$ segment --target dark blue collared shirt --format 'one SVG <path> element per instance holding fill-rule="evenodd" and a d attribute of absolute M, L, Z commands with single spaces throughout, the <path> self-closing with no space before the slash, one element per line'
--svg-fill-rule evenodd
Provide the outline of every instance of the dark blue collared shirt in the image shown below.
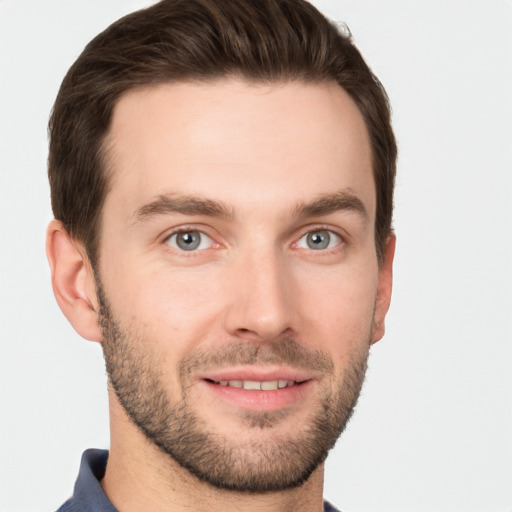
<path fill-rule="evenodd" d="M 75 484 L 73 496 L 60 507 L 57 512 L 118 512 L 107 497 L 101 487 L 100 482 L 104 475 L 108 458 L 108 450 L 89 449 L 84 452 L 81 461 L 79 474 Z M 327 502 L 324 502 L 324 512 L 340 512 Z"/>
<path fill-rule="evenodd" d="M 60 507 L 57 512 L 118 512 L 107 497 L 101 487 L 100 482 L 104 475 L 108 458 L 108 450 L 90 449 L 83 453 L 80 466 L 79 474 L 75 484 L 73 496 Z"/>

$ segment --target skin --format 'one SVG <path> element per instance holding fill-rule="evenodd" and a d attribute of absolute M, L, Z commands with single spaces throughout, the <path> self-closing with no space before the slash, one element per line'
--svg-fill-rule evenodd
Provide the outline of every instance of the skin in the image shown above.
<path fill-rule="evenodd" d="M 332 373 L 308 374 L 309 388 L 291 403 L 272 409 L 284 412 L 272 428 L 251 429 L 243 419 L 248 410 L 256 416 L 268 406 L 251 395 L 251 404 L 229 400 L 212 392 L 196 374 L 189 383 L 194 411 L 216 434 L 242 447 L 254 438 L 263 443 L 297 437 L 324 394 L 335 389 L 350 363 L 366 356 L 370 345 L 382 338 L 391 294 L 394 234 L 387 241 L 384 261 L 379 267 L 374 240 L 376 199 L 368 134 L 359 111 L 347 94 L 336 84 L 281 83 L 264 85 L 227 78 L 216 82 L 166 84 L 126 93 L 116 106 L 108 141 L 112 181 L 102 212 L 99 275 L 113 313 L 127 331 L 139 333 L 158 362 L 170 399 L 179 400 L 182 390 L 176 367 L 186 357 L 201 351 L 212 354 L 235 341 L 265 347 L 291 337 L 308 350 L 320 350 L 334 364 Z M 323 465 L 319 466 L 303 486 L 290 490 L 254 495 L 220 490 L 198 480 L 148 441 L 130 420 L 110 388 L 111 447 L 107 471 L 101 485 L 115 506 L 124 512 L 139 510 L 310 510 L 322 511 Z M 69 237 L 58 220 L 49 225 L 47 249 L 58 304 L 77 331 L 87 339 L 101 342 L 95 279 L 82 245 Z M 223 213 L 171 211 L 163 196 L 174 201 L 178 198 L 207 199 L 223 206 Z M 176 247 L 175 229 L 199 230 L 207 235 L 199 250 L 187 252 Z M 329 248 L 316 251 L 307 246 L 306 234 L 323 230 L 332 234 Z M 329 209 L 305 207 L 324 197 L 337 199 L 337 206 Z M 221 365 L 211 372 L 246 371 Z M 290 370 L 280 363 L 270 369 L 276 374 Z M 250 371 L 269 372 L 268 366 L 259 363 Z"/>

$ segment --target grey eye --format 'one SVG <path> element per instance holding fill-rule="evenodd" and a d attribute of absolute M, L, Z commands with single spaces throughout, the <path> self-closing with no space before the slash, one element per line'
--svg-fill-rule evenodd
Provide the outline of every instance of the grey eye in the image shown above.
<path fill-rule="evenodd" d="M 184 231 L 173 234 L 168 238 L 167 243 L 170 247 L 184 251 L 192 251 L 206 249 L 211 247 L 212 241 L 210 237 L 199 231 L 195 230 L 188 231 Z"/>
<path fill-rule="evenodd" d="M 319 230 L 310 232 L 303 236 L 298 242 L 298 247 L 303 248 L 315 250 L 322 250 L 331 248 L 337 245 L 341 242 L 341 237 L 331 231 L 327 230 Z"/>

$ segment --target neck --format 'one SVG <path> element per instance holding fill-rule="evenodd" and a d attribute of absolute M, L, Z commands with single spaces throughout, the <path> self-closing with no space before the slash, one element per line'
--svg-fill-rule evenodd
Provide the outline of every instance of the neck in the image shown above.
<path fill-rule="evenodd" d="M 101 484 L 106 494 L 115 507 L 122 512 L 133 512 L 143 510 L 151 510 L 155 512 L 177 512 L 194 510 L 198 512 L 265 511 L 321 512 L 323 508 L 323 465 L 316 469 L 308 480 L 298 488 L 261 494 L 233 492 L 216 488 L 192 475 L 147 439 L 129 419 L 114 395 L 110 392 L 111 447 L 106 472 Z"/>

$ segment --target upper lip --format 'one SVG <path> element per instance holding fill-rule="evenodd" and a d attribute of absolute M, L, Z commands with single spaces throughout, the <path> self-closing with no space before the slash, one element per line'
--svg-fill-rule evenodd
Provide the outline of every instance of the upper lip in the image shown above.
<path fill-rule="evenodd" d="M 198 378 L 202 380 L 210 380 L 215 382 L 236 380 L 243 381 L 256 381 L 263 382 L 283 380 L 302 382 L 316 378 L 314 372 L 306 370 L 282 367 L 263 368 L 261 367 L 246 367 L 237 368 L 229 368 L 208 372 L 201 373 Z"/>

